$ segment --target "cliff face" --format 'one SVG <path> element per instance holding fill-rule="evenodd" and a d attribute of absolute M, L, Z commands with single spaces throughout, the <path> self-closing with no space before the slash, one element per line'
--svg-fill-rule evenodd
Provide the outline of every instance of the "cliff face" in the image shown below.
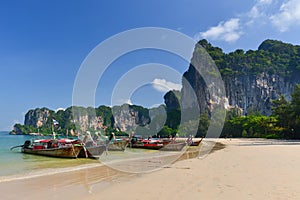
<path fill-rule="evenodd" d="M 199 42 L 210 55 L 215 62 L 221 73 L 224 82 L 226 94 L 227 108 L 237 107 L 241 109 L 244 115 L 254 112 L 259 112 L 264 115 L 271 115 L 272 100 L 278 99 L 281 95 L 285 96 L 287 100 L 291 100 L 291 94 L 296 84 L 300 82 L 299 70 L 300 68 L 300 47 L 287 44 L 277 41 L 268 40 L 262 43 L 257 51 L 253 51 L 243 52 L 243 50 L 238 50 L 232 53 L 224 54 L 220 48 L 211 46 L 206 40 Z M 208 92 L 210 86 L 206 85 L 201 75 L 194 68 L 202 64 L 196 52 L 199 51 L 196 47 L 192 60 L 193 65 L 191 64 L 188 70 L 183 76 L 190 84 L 195 91 L 199 103 L 200 111 L 210 110 L 211 102 L 214 101 Z M 184 83 L 182 91 L 184 97 L 185 88 Z"/>
<path fill-rule="evenodd" d="M 75 115 L 69 119 L 68 120 L 77 126 L 75 127 L 83 132 L 89 131 L 88 130 L 90 129 L 95 130 L 100 129 L 104 129 L 104 130 L 108 127 L 104 126 L 102 117 L 100 116 L 91 115 L 85 114 L 77 114 Z"/>
<path fill-rule="evenodd" d="M 300 82 L 300 46 L 296 46 L 277 41 L 269 40 L 264 41 L 256 51 L 250 50 L 246 52 L 242 50 L 237 50 L 228 54 L 223 53 L 222 49 L 214 47 L 205 40 L 198 42 L 203 48 L 196 47 L 188 70 L 184 73 L 182 83 L 182 92 L 170 91 L 164 96 L 166 107 L 149 110 L 140 106 L 130 105 L 114 106 L 113 108 L 102 106 L 95 108 L 70 107 L 64 111 L 55 112 L 46 108 L 30 110 L 25 116 L 25 128 L 19 124 L 14 126 L 14 132 L 17 134 L 34 131 L 38 128 L 51 132 L 52 119 L 58 120 L 60 129 L 56 129 L 63 133 L 71 131 L 85 132 L 89 130 L 97 130 L 116 129 L 129 133 L 139 127 L 149 125 L 155 133 L 163 126 L 162 122 L 167 121 L 168 125 L 172 124 L 176 127 L 180 120 L 180 115 L 173 111 L 184 110 L 189 110 L 187 108 L 197 108 L 187 112 L 198 112 L 198 107 L 201 113 L 208 112 L 217 104 L 224 104 L 227 109 L 234 108 L 244 115 L 255 112 L 259 112 L 264 115 L 270 115 L 271 111 L 272 101 L 283 95 L 287 100 L 291 100 L 291 95 L 296 84 Z M 195 68 L 206 64 L 211 65 L 211 60 L 197 54 L 204 50 L 210 55 L 220 72 L 224 82 L 225 92 L 225 97 L 221 99 L 218 96 L 210 94 L 209 91 L 215 91 L 214 94 L 218 94 L 218 85 L 212 81 L 207 85 L 203 77 L 203 73 L 199 73 Z M 206 71 L 201 71 L 213 77 L 216 74 L 214 70 L 209 71 L 210 67 L 206 67 Z M 170 114 L 170 116 L 165 116 L 165 108 Z M 195 106 L 194 98 L 198 102 L 199 106 Z M 195 92 L 196 98 L 193 97 Z"/>
<path fill-rule="evenodd" d="M 26 113 L 25 118 L 24 124 L 35 127 L 36 128 L 45 125 L 47 123 L 48 119 L 51 114 L 49 109 L 45 108 L 37 109 L 39 108 L 32 110 L 30 110 Z"/>
<path fill-rule="evenodd" d="M 114 127 L 121 131 L 130 133 L 135 130 L 139 126 L 145 126 L 145 125 L 150 123 L 149 110 L 145 108 L 138 106 L 134 106 L 126 104 L 125 104 L 121 106 L 116 106 L 112 108 L 114 120 Z"/>
<path fill-rule="evenodd" d="M 224 80 L 227 98 L 230 106 L 236 106 L 242 109 L 245 115 L 250 112 L 257 111 L 264 115 L 270 115 L 271 113 L 272 101 L 278 98 L 282 95 L 286 97 L 287 100 L 291 100 L 291 94 L 295 86 L 296 82 L 287 80 L 281 76 L 273 74 L 262 73 L 255 76 L 254 75 L 246 76 L 247 75 L 239 76 L 234 76 L 232 77 L 224 76 Z"/>
<path fill-rule="evenodd" d="M 165 101 L 167 111 L 169 111 L 173 109 L 177 109 L 177 110 L 181 109 L 180 106 L 180 102 L 179 104 L 181 97 L 180 91 L 176 91 L 174 90 L 172 91 L 167 92 L 164 96 L 164 103 Z"/>
<path fill-rule="evenodd" d="M 13 132 L 16 134 L 24 134 L 31 132 L 35 132 L 39 129 L 41 132 L 45 131 L 50 133 L 52 130 L 53 118 L 60 123 L 54 128 L 56 132 L 63 134 L 67 133 L 76 133 L 74 132 L 85 133 L 86 131 L 93 130 L 98 131 L 100 130 L 105 131 L 107 128 L 112 129 L 116 128 L 120 131 L 127 132 L 134 129 L 139 126 L 144 126 L 150 123 L 149 110 L 139 106 L 124 105 L 122 106 L 117 106 L 112 109 L 110 107 L 102 106 L 95 108 L 71 107 L 65 110 L 66 111 L 61 110 L 57 112 L 51 110 L 46 108 L 38 108 L 28 111 L 25 116 L 24 125 L 16 124 Z"/>

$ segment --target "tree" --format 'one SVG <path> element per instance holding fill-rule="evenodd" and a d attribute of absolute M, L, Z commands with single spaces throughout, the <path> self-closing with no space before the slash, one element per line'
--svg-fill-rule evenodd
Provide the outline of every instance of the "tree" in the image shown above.
<path fill-rule="evenodd" d="M 174 136 L 175 134 L 173 130 L 174 129 L 169 128 L 171 127 L 165 126 L 161 129 L 163 130 L 160 130 L 158 134 L 160 138 L 161 136 L 161 138 L 164 137 L 169 137 L 170 135 Z"/>
<path fill-rule="evenodd" d="M 297 84 L 294 89 L 294 91 L 292 95 L 291 108 L 291 115 L 292 121 L 291 125 L 292 137 L 297 138 L 297 139 L 300 138 L 300 85 L 298 84 Z"/>
<path fill-rule="evenodd" d="M 277 99 L 273 101 L 272 102 L 273 106 L 272 107 L 272 116 L 276 117 L 278 121 L 277 124 L 277 125 L 282 127 L 286 129 L 289 129 L 289 122 L 291 117 L 290 114 L 292 110 L 290 104 L 283 95 Z"/>

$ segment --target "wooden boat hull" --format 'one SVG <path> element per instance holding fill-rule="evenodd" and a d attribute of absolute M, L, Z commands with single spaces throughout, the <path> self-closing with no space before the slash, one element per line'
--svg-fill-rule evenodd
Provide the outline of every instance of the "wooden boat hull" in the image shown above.
<path fill-rule="evenodd" d="M 192 140 L 192 142 L 190 141 L 188 141 L 189 146 L 200 146 L 198 145 L 202 142 L 203 138 L 199 139 L 201 140 L 195 140 L 197 141 Z"/>
<path fill-rule="evenodd" d="M 149 143 L 151 144 L 138 143 L 134 143 L 136 144 L 132 144 L 132 148 L 138 148 L 149 149 L 158 150 L 164 147 L 164 145 L 162 144 L 155 144 L 155 143 L 153 144 Z"/>
<path fill-rule="evenodd" d="M 100 159 L 98 158 L 102 155 L 106 148 L 105 149 L 105 145 L 99 145 L 95 146 L 91 146 L 82 148 L 82 149 L 79 154 L 78 157 L 81 158 L 91 158 Z"/>
<path fill-rule="evenodd" d="M 129 143 L 129 141 L 125 140 L 127 141 L 121 141 L 110 143 L 108 145 L 108 151 L 124 151 L 128 145 Z"/>
<path fill-rule="evenodd" d="M 201 142 L 201 140 L 197 141 L 193 141 L 189 146 L 199 146 L 199 145 Z"/>
<path fill-rule="evenodd" d="M 38 155 L 53 157 L 70 158 L 77 158 L 80 152 L 83 148 L 83 146 L 79 145 L 75 145 L 73 146 L 64 147 L 60 148 L 42 149 L 36 149 L 29 147 L 25 147 L 20 150 L 24 153 Z"/>
<path fill-rule="evenodd" d="M 187 144 L 184 142 L 180 142 L 182 143 L 170 143 L 166 145 L 164 145 L 164 147 L 159 150 L 164 151 L 181 151 Z"/>

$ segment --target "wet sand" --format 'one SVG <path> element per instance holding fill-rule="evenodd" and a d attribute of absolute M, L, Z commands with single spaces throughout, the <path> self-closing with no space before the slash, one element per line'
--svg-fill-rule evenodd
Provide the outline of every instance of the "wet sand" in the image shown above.
<path fill-rule="evenodd" d="M 117 171 L 105 166 L 92 167 L 75 171 L 56 174 L 52 175 L 0 183 L 1 200 L 12 199 L 61 199 L 65 198 L 70 199 L 151 199 L 266 199 L 300 199 L 300 191 L 299 187 L 300 181 L 300 145 L 294 141 L 294 143 L 260 140 L 232 139 L 221 139 L 217 140 L 226 146 L 203 158 L 181 159 L 188 157 L 193 157 L 192 153 L 183 155 L 178 162 L 167 166 L 160 170 L 149 173 L 142 173 L 134 174 Z"/>

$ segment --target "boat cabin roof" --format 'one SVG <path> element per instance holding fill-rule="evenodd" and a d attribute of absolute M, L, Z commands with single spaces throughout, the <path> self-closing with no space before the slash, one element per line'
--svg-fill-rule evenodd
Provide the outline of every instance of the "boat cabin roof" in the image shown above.
<path fill-rule="evenodd" d="M 77 140 L 71 139 L 61 139 L 57 140 L 51 139 L 41 139 L 39 140 L 34 140 L 35 143 L 47 143 L 51 141 L 55 142 L 64 143 L 71 143 Z"/>

